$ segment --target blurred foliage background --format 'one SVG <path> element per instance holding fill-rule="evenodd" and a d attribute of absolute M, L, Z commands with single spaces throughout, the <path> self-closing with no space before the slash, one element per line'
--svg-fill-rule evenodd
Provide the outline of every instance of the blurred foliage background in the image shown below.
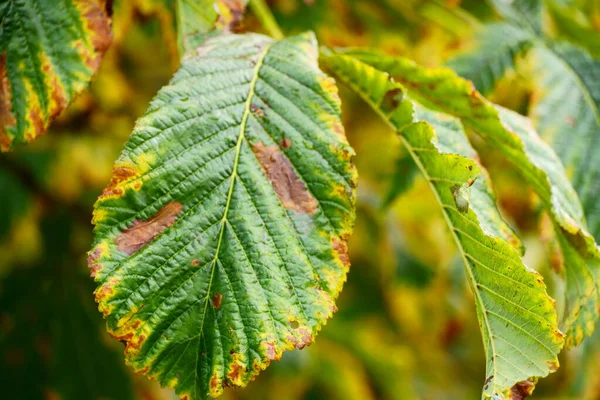
<path fill-rule="evenodd" d="M 91 87 L 52 126 L 48 134 L 32 144 L 0 157 L 0 397 L 12 399 L 175 399 L 174 394 L 128 371 L 123 362 L 122 346 L 105 334 L 103 318 L 96 310 L 85 260 L 92 239 L 91 210 L 95 199 L 111 178 L 111 168 L 134 124 L 159 88 L 168 82 L 179 63 L 172 0 L 116 0 L 114 5 L 113 42 Z M 343 117 L 349 141 L 357 151 L 356 163 L 360 173 L 358 217 L 351 247 L 352 270 L 338 304 L 339 310 L 310 348 L 285 354 L 282 360 L 266 370 L 247 389 L 226 391 L 223 399 L 478 399 L 485 371 L 483 350 L 472 298 L 459 257 L 432 194 L 395 137 L 360 100 L 340 86 L 344 109 Z M 479 24 L 497 19 L 491 7 L 483 0 L 273 0 L 268 2 L 286 35 L 313 29 L 322 44 L 330 46 L 371 46 L 411 58 L 424 66 L 438 66 L 474 45 Z M 514 169 L 490 148 L 474 139 L 482 158 L 492 176 L 501 210 L 527 246 L 526 264 L 544 273 L 553 298 L 563 290 L 555 272 L 550 225 L 532 192 L 525 186 Z M 535 399 L 600 399 L 600 334 L 561 356 L 561 369 L 537 385 Z M 550 33 L 600 52 L 600 2 L 596 0 L 555 0 L 556 11 L 547 16 Z M 526 114 L 531 89 L 525 77 L 510 72 L 490 96 L 494 101 Z M 262 31 L 258 22 L 249 12 L 237 30 Z"/>

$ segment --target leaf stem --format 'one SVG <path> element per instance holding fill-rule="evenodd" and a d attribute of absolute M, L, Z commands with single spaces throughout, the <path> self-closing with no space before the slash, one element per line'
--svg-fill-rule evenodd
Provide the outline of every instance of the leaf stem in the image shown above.
<path fill-rule="evenodd" d="M 269 7 L 264 0 L 250 0 L 249 6 L 253 13 L 257 17 L 261 24 L 271 37 L 278 40 L 282 39 L 285 37 L 279 26 L 276 21 Z"/>

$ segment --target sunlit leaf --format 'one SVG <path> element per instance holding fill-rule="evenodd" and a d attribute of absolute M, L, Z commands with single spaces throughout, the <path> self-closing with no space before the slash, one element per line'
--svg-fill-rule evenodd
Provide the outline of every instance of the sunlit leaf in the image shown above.
<path fill-rule="evenodd" d="M 260 34 L 218 36 L 210 39 L 187 58 L 168 86 L 161 90 L 137 125 L 114 167 L 114 178 L 94 206 L 95 240 L 88 262 L 98 284 L 96 296 L 112 336 L 126 343 L 126 360 L 134 369 L 177 391 L 183 398 L 196 399 L 219 395 L 225 386 L 244 386 L 286 350 L 306 347 L 336 308 L 334 302 L 341 289 L 349 264 L 346 242 L 353 227 L 356 178 L 352 148 L 348 145 L 340 120 L 340 104 L 334 80 L 318 70 L 316 41 L 311 33 L 276 41 Z"/>
<path fill-rule="evenodd" d="M 361 96 L 396 131 L 430 185 L 441 208 L 448 226 L 451 230 L 467 271 L 469 282 L 473 291 L 487 359 L 487 367 L 484 393 L 488 398 L 497 395 L 508 396 L 514 386 L 525 380 L 532 388 L 535 378 L 546 376 L 558 367 L 557 355 L 563 344 L 563 336 L 558 329 L 554 301 L 548 296 L 541 275 L 527 268 L 520 257 L 519 241 L 498 213 L 486 171 L 476 162 L 477 155 L 469 143 L 459 120 L 424 108 L 410 98 L 404 87 L 396 82 L 387 74 L 345 54 L 337 54 L 327 58 L 326 65 L 343 81 Z"/>
<path fill-rule="evenodd" d="M 592 235 L 588 232 L 582 207 L 576 193 L 568 179 L 560 160 L 551 147 L 540 139 L 529 120 L 514 112 L 492 104 L 475 90 L 471 82 L 460 78 L 450 69 L 425 69 L 406 59 L 365 52 L 353 52 L 354 56 L 378 69 L 387 72 L 408 89 L 409 93 L 431 108 L 460 118 L 465 125 L 491 144 L 516 166 L 523 176 L 537 193 L 551 215 L 563 254 L 567 287 L 566 295 L 567 305 L 561 328 L 568 334 L 567 344 L 577 344 L 594 330 L 599 308 L 598 290 L 595 278 L 600 270 L 600 251 Z"/>
<path fill-rule="evenodd" d="M 0 5 L 0 97 L 0 150 L 5 151 L 20 143 L 30 142 L 46 131 L 51 123 L 78 93 L 84 90 L 98 67 L 104 52 L 108 47 L 111 39 L 110 24 L 105 0 L 78 0 L 57 2 L 53 0 L 11 0 Z"/>

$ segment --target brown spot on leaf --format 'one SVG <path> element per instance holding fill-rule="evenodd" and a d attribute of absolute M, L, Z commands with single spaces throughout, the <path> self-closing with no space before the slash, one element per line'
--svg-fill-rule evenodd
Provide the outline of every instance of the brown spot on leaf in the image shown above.
<path fill-rule="evenodd" d="M 94 292 L 96 302 L 99 303 L 111 297 L 114 293 L 114 287 L 119 281 L 113 278 L 107 282 L 97 288 Z"/>
<path fill-rule="evenodd" d="M 87 260 L 88 267 L 90 270 L 90 276 L 94 278 L 101 269 L 102 268 L 99 262 L 99 258 L 102 252 L 101 248 L 97 246 L 92 251 L 88 253 Z"/>
<path fill-rule="evenodd" d="M 197 259 L 195 259 L 191 261 L 191 265 L 195 267 L 199 265 L 199 260 Z"/>
<path fill-rule="evenodd" d="M 12 112 L 11 100 L 12 96 L 6 68 L 6 52 L 0 56 L 0 150 L 7 151 L 10 147 L 13 139 L 9 136 L 6 129 L 15 126 L 16 122 L 15 118 Z"/>
<path fill-rule="evenodd" d="M 219 16 L 216 24 L 218 28 L 226 30 L 234 30 L 242 19 L 245 7 L 244 0 L 216 0 L 216 5 L 218 10 Z"/>
<path fill-rule="evenodd" d="M 278 360 L 282 357 L 279 353 L 278 355 L 277 349 L 274 343 L 272 342 L 265 342 L 266 348 L 267 346 L 266 352 L 267 358 L 272 361 L 277 360 Z"/>
<path fill-rule="evenodd" d="M 516 383 L 511 389 L 511 400 L 522 400 L 531 395 L 535 387 L 534 383 L 530 381 L 525 381 Z"/>
<path fill-rule="evenodd" d="M 233 386 L 241 386 L 240 378 L 242 377 L 242 373 L 246 372 L 245 371 L 245 368 L 240 362 L 236 361 L 234 361 L 231 366 L 230 370 L 227 374 L 227 376 L 230 380 Z"/>
<path fill-rule="evenodd" d="M 340 122 L 336 120 L 337 121 L 332 122 L 332 123 L 331 127 L 334 133 L 340 137 L 345 138 L 345 132 L 343 126 Z"/>
<path fill-rule="evenodd" d="M 251 104 L 250 109 L 257 117 L 261 118 L 265 116 L 263 109 L 253 104 Z"/>
<path fill-rule="evenodd" d="M 112 35 L 110 27 L 110 20 L 106 0 L 75 0 L 75 4 L 83 18 L 85 29 L 89 35 L 90 41 L 93 47 L 92 51 L 88 50 L 87 47 L 79 42 L 75 44 L 79 50 L 87 65 L 92 71 L 96 71 L 100 63 L 103 54 L 108 48 L 112 39 Z"/>
<path fill-rule="evenodd" d="M 350 261 L 349 257 L 348 252 L 347 242 L 338 238 L 334 238 L 332 241 L 332 246 L 337 258 L 342 264 L 346 268 L 350 268 Z"/>
<path fill-rule="evenodd" d="M 390 113 L 396 109 L 400 104 L 403 99 L 404 95 L 403 91 L 399 88 L 395 88 L 388 91 L 384 96 L 381 102 L 381 106 L 382 110 L 386 113 Z"/>
<path fill-rule="evenodd" d="M 135 374 L 138 375 L 145 375 L 147 374 L 149 370 L 149 366 L 147 366 L 143 368 L 144 369 L 134 371 Z"/>
<path fill-rule="evenodd" d="M 212 303 L 213 307 L 217 310 L 220 308 L 222 300 L 223 295 L 219 293 L 215 293 L 212 298 Z"/>
<path fill-rule="evenodd" d="M 284 156 L 276 145 L 267 146 L 259 142 L 252 145 L 252 149 L 263 168 L 279 199 L 286 209 L 290 209 L 298 213 L 314 214 L 316 212 L 318 203 L 308 190 L 304 182 L 300 180 L 288 158 Z"/>
<path fill-rule="evenodd" d="M 484 383 L 484 390 L 487 390 L 490 382 L 491 382 L 494 376 L 495 375 L 489 375 L 491 376 L 487 377 Z"/>
<path fill-rule="evenodd" d="M 123 333 L 114 333 L 109 331 L 109 335 L 113 338 L 119 341 L 125 345 L 124 354 L 129 355 L 138 352 L 146 338 L 145 334 L 135 338 L 135 332 L 131 330 Z"/>
<path fill-rule="evenodd" d="M 280 147 L 285 150 L 289 149 L 291 147 L 292 143 L 292 141 L 291 140 L 287 138 L 284 138 L 280 140 Z"/>
<path fill-rule="evenodd" d="M 299 349 L 303 349 L 303 348 L 312 344 L 313 338 L 311 334 L 308 330 L 308 329 L 303 327 L 299 329 L 300 336 L 300 340 L 297 341 L 296 346 Z"/>
<path fill-rule="evenodd" d="M 555 361 L 547 361 L 546 364 L 548 365 L 550 372 L 554 372 L 557 371 L 559 367 L 559 363 Z M 558 338 L 563 339 L 565 335 L 561 332 L 559 331 L 555 331 L 555 334 Z"/>
<path fill-rule="evenodd" d="M 113 176 L 107 187 L 103 191 L 103 192 L 99 198 L 103 198 L 113 196 L 119 196 L 123 194 L 123 189 L 118 187 L 122 183 L 138 176 L 138 172 L 130 167 L 122 166 L 114 166 L 113 169 Z"/>
<path fill-rule="evenodd" d="M 117 246 L 118 250 L 128 255 L 131 255 L 152 241 L 156 236 L 175 223 L 177 217 L 183 209 L 183 205 L 180 202 L 174 201 L 167 204 L 162 208 L 152 217 L 146 221 L 135 220 L 130 228 L 128 228 L 115 238 L 115 243 Z"/>
<path fill-rule="evenodd" d="M 209 387 L 211 395 L 215 396 L 221 393 L 221 381 L 219 378 L 217 373 L 215 372 L 212 376 L 209 382 Z"/>
<path fill-rule="evenodd" d="M 31 141 L 46 132 L 47 123 L 44 122 L 40 108 L 36 106 L 29 109 L 29 114 L 30 128 L 25 133 L 25 137 L 27 141 Z"/>

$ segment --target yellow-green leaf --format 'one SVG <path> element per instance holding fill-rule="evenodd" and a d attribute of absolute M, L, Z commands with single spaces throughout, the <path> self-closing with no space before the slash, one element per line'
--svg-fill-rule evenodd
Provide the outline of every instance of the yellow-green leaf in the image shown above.
<path fill-rule="evenodd" d="M 562 347 L 564 338 L 557 326 L 557 317 L 553 301 L 548 295 L 541 275 L 525 266 L 520 255 L 520 242 L 498 213 L 487 173 L 477 162 L 478 156 L 469 143 L 459 119 L 426 109 L 412 99 L 409 92 L 386 73 L 378 70 L 348 55 L 334 54 L 326 58 L 326 64 L 330 70 L 356 92 L 396 131 L 431 187 L 460 252 L 474 296 L 486 357 L 486 378 L 483 391 L 486 398 L 497 396 L 508 398 L 513 386 L 525 381 L 532 390 L 536 378 L 546 376 L 558 367 L 557 355 Z"/>
<path fill-rule="evenodd" d="M 464 124 L 490 143 L 517 167 L 527 181 L 538 194 L 552 217 L 563 255 L 566 281 L 566 309 L 561 327 L 567 335 L 567 345 L 577 344 L 593 332 L 600 305 L 596 279 L 600 266 L 600 251 L 593 236 L 589 233 L 581 203 L 567 176 L 560 160 L 549 145 L 538 136 L 530 120 L 514 112 L 492 104 L 476 91 L 472 83 L 457 76 L 453 71 L 444 68 L 432 69 L 423 68 L 406 59 L 381 55 L 376 53 L 355 51 L 349 53 L 366 63 L 388 73 L 407 88 L 409 94 L 431 108 L 460 118 Z"/>

